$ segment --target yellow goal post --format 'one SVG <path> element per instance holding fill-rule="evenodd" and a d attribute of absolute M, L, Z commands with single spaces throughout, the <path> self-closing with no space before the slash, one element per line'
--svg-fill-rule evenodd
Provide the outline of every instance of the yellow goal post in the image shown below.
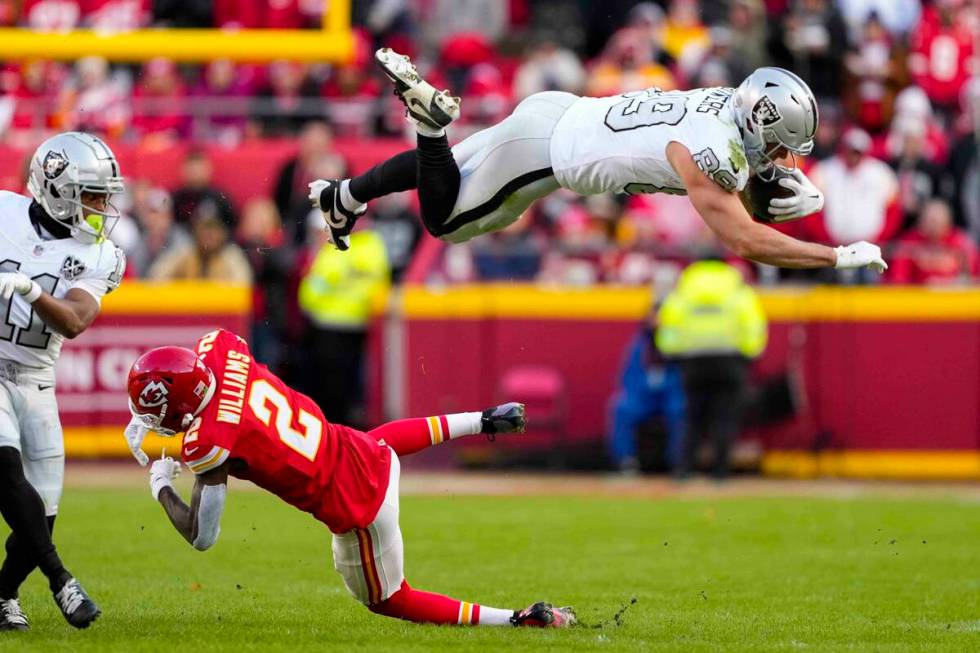
<path fill-rule="evenodd" d="M 115 33 L 103 33 L 90 30 L 74 30 L 66 32 L 40 32 L 23 28 L 0 28 L 0 61 L 32 59 L 73 60 L 92 55 L 102 56 L 111 61 L 139 62 L 162 57 L 185 63 L 205 62 L 216 59 L 228 59 L 239 62 L 259 63 L 282 59 L 313 63 L 343 63 L 352 59 L 354 44 L 350 24 L 350 0 L 326 0 L 321 30 L 243 29 L 239 30 L 205 29 L 145 29 Z"/>

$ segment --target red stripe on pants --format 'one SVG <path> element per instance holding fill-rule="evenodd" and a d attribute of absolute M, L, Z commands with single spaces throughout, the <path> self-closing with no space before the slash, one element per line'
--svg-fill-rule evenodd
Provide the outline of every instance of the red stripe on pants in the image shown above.
<path fill-rule="evenodd" d="M 378 574 L 376 565 L 373 554 L 373 544 L 369 532 L 364 529 L 357 529 L 356 533 L 358 538 L 361 561 L 368 593 L 369 604 L 375 604 L 382 600 L 382 585 Z"/>

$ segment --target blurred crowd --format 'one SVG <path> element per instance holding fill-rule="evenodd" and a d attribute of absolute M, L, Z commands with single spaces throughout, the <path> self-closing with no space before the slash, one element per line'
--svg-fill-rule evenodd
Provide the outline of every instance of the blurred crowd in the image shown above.
<path fill-rule="evenodd" d="M 976 49 L 980 33 L 980 11 L 977 0 L 604 0 L 365 0 L 352 2 L 357 54 L 346 66 L 282 61 L 250 66 L 217 59 L 204 65 L 179 65 L 163 58 L 129 66 L 90 56 L 70 64 L 46 60 L 8 62 L 0 67 L 0 133 L 8 144 L 35 143 L 46 130 L 79 129 L 158 149 L 177 142 L 231 148 L 252 139 L 289 138 L 298 141 L 298 154 L 281 169 L 267 196 L 234 207 L 225 190 L 214 186 L 206 150 L 192 150 L 183 164 L 181 186 L 162 189 L 153 179 L 132 179 L 127 217 L 112 235 L 129 252 L 133 274 L 155 278 L 204 277 L 261 281 L 256 290 L 259 309 L 281 321 L 280 330 L 302 330 L 297 290 L 323 244 L 316 213 L 310 214 L 305 185 L 314 178 L 344 176 L 349 165 L 332 147 L 333 135 L 349 138 L 408 137 L 402 109 L 371 61 L 374 48 L 386 45 L 413 56 L 427 79 L 464 97 L 462 122 L 450 134 L 454 140 L 502 118 L 522 97 L 552 88 L 597 96 L 657 86 L 663 89 L 737 85 L 755 67 L 779 64 L 807 78 L 820 102 L 821 122 L 813 155 L 800 163 L 827 197 L 823 213 L 783 227 L 793 235 L 828 243 L 868 240 L 885 244 L 891 265 L 885 283 L 959 283 L 977 279 L 980 236 L 980 68 Z M 520 279 L 573 284 L 657 282 L 718 247 L 687 199 L 669 195 L 579 197 L 560 191 L 535 206 L 509 230 L 448 249 L 434 274 L 447 280 Z M 0 23 L 56 32 L 82 26 L 107 32 L 147 27 L 318 28 L 322 20 L 323 0 L 0 0 Z M 373 228 L 385 243 L 391 278 L 400 279 L 421 236 L 412 198 L 396 197 L 372 205 Z M 743 273 L 763 283 L 783 279 L 871 283 L 871 277 L 790 276 L 774 269 L 744 266 Z"/>

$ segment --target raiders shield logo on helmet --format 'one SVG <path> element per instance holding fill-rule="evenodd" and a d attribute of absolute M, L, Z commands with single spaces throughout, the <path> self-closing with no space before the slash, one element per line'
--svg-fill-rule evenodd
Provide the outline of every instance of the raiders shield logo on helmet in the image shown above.
<path fill-rule="evenodd" d="M 150 408 L 160 406 L 166 404 L 169 392 L 165 384 L 159 381 L 152 381 L 145 386 L 139 397 L 139 403 L 141 407 Z"/>
<path fill-rule="evenodd" d="M 782 118 L 773 102 L 766 96 L 764 96 L 757 101 L 752 110 L 752 120 L 757 124 L 767 127 L 779 122 Z"/>
<path fill-rule="evenodd" d="M 43 161 L 42 166 L 46 178 L 52 180 L 58 177 L 64 171 L 68 164 L 67 157 L 63 154 L 52 150 L 48 152 Z"/>

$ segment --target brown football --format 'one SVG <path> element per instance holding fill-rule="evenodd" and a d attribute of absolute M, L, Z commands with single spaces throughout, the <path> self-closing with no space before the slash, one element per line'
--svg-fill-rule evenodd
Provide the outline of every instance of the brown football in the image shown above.
<path fill-rule="evenodd" d="M 769 223 L 779 222 L 779 216 L 774 216 L 769 213 L 770 200 L 774 198 L 787 198 L 793 196 L 793 191 L 778 184 L 780 178 L 788 175 L 784 172 L 778 172 L 775 178 L 771 181 L 765 181 L 756 176 L 751 177 L 747 185 L 748 202 L 751 207 L 750 211 L 757 221 Z"/>

